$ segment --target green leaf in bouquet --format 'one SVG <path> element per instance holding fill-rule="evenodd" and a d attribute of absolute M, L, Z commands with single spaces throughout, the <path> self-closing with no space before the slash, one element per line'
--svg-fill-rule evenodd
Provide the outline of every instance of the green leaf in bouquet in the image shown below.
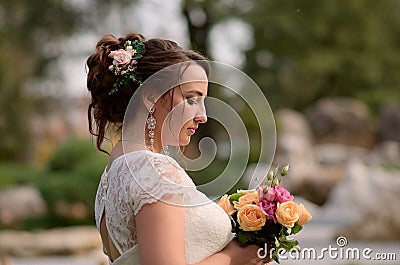
<path fill-rule="evenodd" d="M 294 241 L 287 241 L 288 250 L 291 251 L 296 250 L 294 251 L 298 251 L 298 248 L 296 248 L 298 245 L 298 241 L 296 240 L 292 240 Z"/>
<path fill-rule="evenodd" d="M 229 199 L 231 202 L 236 201 L 245 194 L 239 193 L 232 193 L 234 194 L 230 195 Z"/>
<path fill-rule="evenodd" d="M 288 228 L 287 226 L 285 230 L 284 229 L 284 234 L 287 236 L 291 234 L 292 230 L 292 228 L 290 227 Z"/>
<path fill-rule="evenodd" d="M 286 236 L 285 233 L 280 233 L 279 237 L 278 238 L 279 242 L 284 242 L 286 240 Z"/>
<path fill-rule="evenodd" d="M 272 255 L 272 259 L 279 264 L 280 264 L 279 259 L 279 253 L 278 252 L 280 251 L 276 250 L 275 250 Z"/>
<path fill-rule="evenodd" d="M 283 237 L 281 236 L 279 239 L 280 243 L 280 247 L 281 247 L 288 251 L 292 251 L 298 244 L 298 241 L 293 238 L 289 238 Z"/>
<path fill-rule="evenodd" d="M 247 244 L 251 243 L 252 239 L 253 239 L 254 235 L 252 232 L 246 231 L 241 231 L 237 233 L 237 236 L 239 243 L 243 244 Z"/>
<path fill-rule="evenodd" d="M 292 229 L 292 233 L 290 234 L 295 234 L 301 231 L 303 227 L 300 225 L 296 223 Z"/>

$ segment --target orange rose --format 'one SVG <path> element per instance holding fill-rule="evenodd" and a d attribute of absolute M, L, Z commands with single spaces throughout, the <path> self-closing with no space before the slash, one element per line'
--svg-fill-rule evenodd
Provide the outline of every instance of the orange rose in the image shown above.
<path fill-rule="evenodd" d="M 284 226 L 289 228 L 293 227 L 295 223 L 299 220 L 301 213 L 301 209 L 299 205 L 292 201 L 287 201 L 283 203 L 278 203 L 278 206 L 276 212 L 276 216 L 278 223 L 279 223 Z"/>
<path fill-rule="evenodd" d="M 301 204 L 299 205 L 301 213 L 298 221 L 297 222 L 298 225 L 303 226 L 307 223 L 312 219 L 312 217 L 308 210 L 307 210 L 303 204 Z"/>
<path fill-rule="evenodd" d="M 246 205 L 257 204 L 258 202 L 258 195 L 256 191 L 252 191 L 254 192 L 247 193 L 239 198 L 238 201 L 234 201 L 233 203 L 235 208 L 238 210 L 241 208 Z"/>
<path fill-rule="evenodd" d="M 231 202 L 230 203 L 229 196 L 225 194 L 226 195 L 222 196 L 218 203 L 218 204 L 230 217 L 234 212 L 235 214 L 236 210 Z"/>
<path fill-rule="evenodd" d="M 243 231 L 255 231 L 259 230 L 264 226 L 266 221 L 266 217 L 262 212 L 260 208 L 256 205 L 248 204 L 242 207 L 238 210 L 237 219 L 238 222 L 240 226 Z"/>

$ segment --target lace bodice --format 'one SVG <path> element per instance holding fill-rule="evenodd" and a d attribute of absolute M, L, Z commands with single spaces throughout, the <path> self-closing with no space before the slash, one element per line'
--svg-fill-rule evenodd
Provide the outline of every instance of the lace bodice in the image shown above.
<path fill-rule="evenodd" d="M 103 213 L 110 238 L 121 255 L 137 247 L 137 241 L 135 217 L 139 212 L 143 205 L 166 199 L 167 195 L 182 194 L 185 207 L 185 224 L 184 231 L 186 260 L 188 264 L 196 263 L 223 249 L 232 238 L 230 220 L 223 210 L 198 190 L 188 175 L 173 158 L 163 155 L 144 150 L 129 153 L 116 159 L 108 170 L 102 174 L 95 200 L 95 214 L 96 224 L 99 230 Z"/>

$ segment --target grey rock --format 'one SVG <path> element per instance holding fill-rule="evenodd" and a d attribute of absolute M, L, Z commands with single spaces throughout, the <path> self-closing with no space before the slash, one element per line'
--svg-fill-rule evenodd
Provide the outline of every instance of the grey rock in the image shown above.
<path fill-rule="evenodd" d="M 363 103 L 357 100 L 349 98 L 324 98 L 319 100 L 313 105 L 306 110 L 306 115 L 315 137 L 315 142 L 320 143 L 340 143 L 365 147 L 370 148 L 375 144 L 375 133 L 373 129 L 372 122 L 367 106 Z"/>
<path fill-rule="evenodd" d="M 379 125 L 379 132 L 380 140 L 383 141 L 395 141 L 400 142 L 400 109 L 399 107 L 391 106 L 383 106 L 380 112 Z"/>
<path fill-rule="evenodd" d="M 297 186 L 298 184 L 303 182 L 312 172 L 316 170 L 316 164 L 314 160 L 314 156 L 312 146 L 311 130 L 303 114 L 302 113 L 287 109 L 278 110 L 275 116 L 276 119 L 278 135 L 277 140 L 277 149 L 274 164 L 282 166 L 289 163 L 291 167 L 290 176 L 291 181 L 286 184 L 288 185 Z"/>
<path fill-rule="evenodd" d="M 387 142 L 382 142 L 377 145 L 368 156 L 368 162 L 378 165 L 383 165 L 387 166 L 400 167 L 400 142 L 392 141 L 385 141 Z"/>
<path fill-rule="evenodd" d="M 39 191 L 35 187 L 29 186 L 15 186 L 0 191 L 0 224 L 6 227 L 17 227 L 25 220 L 29 218 L 34 218 L 44 216 L 47 212 L 47 206 Z"/>
<path fill-rule="evenodd" d="M 3 253 L 14 256 L 29 256 L 52 255 L 65 255 L 86 253 L 91 250 L 98 249 L 102 247 L 100 236 L 97 230 L 94 226 L 80 226 L 74 227 L 58 228 L 33 232 L 10 230 L 4 230 L 0 231 L 0 253 Z"/>
<path fill-rule="evenodd" d="M 400 198 L 398 190 L 400 186 L 400 170 L 389 170 L 376 166 L 369 166 L 357 159 L 352 159 L 348 164 L 346 170 L 345 177 L 332 191 L 327 202 L 321 210 L 320 214 L 322 218 L 328 221 L 342 224 L 341 228 L 338 232 L 356 240 L 400 240 L 400 211 L 398 211 L 398 206 L 400 202 Z"/>
<path fill-rule="evenodd" d="M 316 161 L 320 164 L 326 166 L 338 165 L 339 166 L 345 166 L 349 160 L 355 158 L 363 160 L 367 159 L 368 153 L 369 155 L 369 150 L 363 147 L 351 146 L 338 143 L 327 143 L 314 146 L 314 156 Z"/>

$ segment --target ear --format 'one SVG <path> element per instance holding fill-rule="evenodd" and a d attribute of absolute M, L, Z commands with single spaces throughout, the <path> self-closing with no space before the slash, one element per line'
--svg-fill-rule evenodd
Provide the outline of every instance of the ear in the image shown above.
<path fill-rule="evenodd" d="M 143 103 L 145 106 L 148 112 L 149 112 L 151 108 L 155 109 L 155 100 L 153 96 L 145 93 L 142 94 L 142 99 Z"/>

